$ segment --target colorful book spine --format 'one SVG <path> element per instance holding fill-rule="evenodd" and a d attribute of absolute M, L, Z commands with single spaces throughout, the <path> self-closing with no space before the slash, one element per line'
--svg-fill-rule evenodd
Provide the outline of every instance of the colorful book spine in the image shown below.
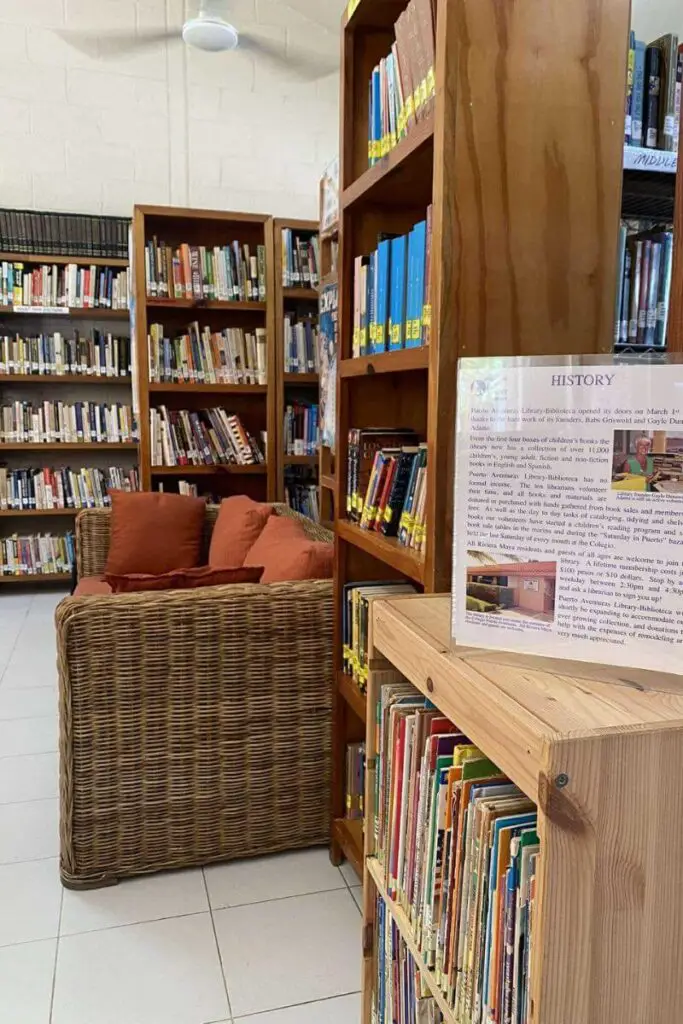
<path fill-rule="evenodd" d="M 645 43 L 636 39 L 634 50 L 634 59 L 633 82 L 631 101 L 631 144 L 635 146 L 642 146 L 644 142 L 643 129 L 646 90 L 645 77 Z"/>

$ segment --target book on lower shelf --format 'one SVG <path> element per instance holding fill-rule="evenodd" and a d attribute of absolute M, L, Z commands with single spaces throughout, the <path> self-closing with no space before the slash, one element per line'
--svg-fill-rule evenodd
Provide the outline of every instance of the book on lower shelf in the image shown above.
<path fill-rule="evenodd" d="M 350 676 L 363 692 L 367 689 L 369 666 L 369 625 L 372 602 L 376 599 L 386 599 L 396 596 L 416 593 L 416 589 L 412 584 L 398 583 L 394 580 L 372 581 L 350 583 L 343 586 L 342 610 L 342 649 L 343 667 L 346 674 Z"/>
<path fill-rule="evenodd" d="M 364 818 L 365 768 L 365 742 L 354 742 L 346 745 L 346 782 L 345 817 L 352 820 Z"/>
<path fill-rule="evenodd" d="M 163 405 L 150 410 L 150 443 L 152 467 L 232 465 L 246 466 L 264 464 L 265 457 L 256 440 L 241 422 L 240 417 L 221 408 L 210 408 L 199 410 L 172 410 Z"/>
<path fill-rule="evenodd" d="M 397 536 L 401 522 L 409 490 L 413 490 L 416 482 L 414 470 L 425 461 L 424 448 L 415 432 L 404 428 L 353 428 L 349 430 L 348 440 L 347 491 L 347 512 L 349 519 L 367 527 L 371 525 L 386 536 Z M 377 469 L 380 463 L 387 469 L 391 468 L 391 477 L 382 476 L 383 487 L 380 493 L 378 485 Z M 378 504 L 382 509 L 381 515 L 377 516 Z"/>
<path fill-rule="evenodd" d="M 432 207 L 428 206 L 425 220 L 417 222 L 407 234 L 398 236 L 380 235 L 377 249 L 368 255 L 357 256 L 354 261 L 354 291 L 352 356 L 356 357 L 429 345 L 431 330 L 431 261 Z"/>
<path fill-rule="evenodd" d="M 124 310 L 129 308 L 129 270 L 96 266 L 84 267 L 76 264 L 56 265 L 45 264 L 37 265 L 20 262 L 1 261 L 0 266 L 0 304 L 6 306 L 31 307 L 99 308 Z"/>
<path fill-rule="evenodd" d="M 168 336 L 162 324 L 154 323 L 149 327 L 148 346 L 150 366 L 150 381 L 156 383 L 254 384 L 267 385 L 267 338 L 265 328 L 256 327 L 252 332 L 241 328 L 227 328 L 221 331 L 213 331 L 207 326 L 202 328 L 196 320 L 172 337 Z"/>
<path fill-rule="evenodd" d="M 0 576 L 39 576 L 71 573 L 75 560 L 75 538 L 71 531 L 62 536 L 56 536 L 49 534 L 12 535 L 8 537 L 0 538 Z"/>
<path fill-rule="evenodd" d="M 614 336 L 616 346 L 635 345 L 650 348 L 664 348 L 666 343 L 672 279 L 673 251 L 673 230 L 671 226 L 643 220 L 623 220 L 620 226 L 618 256 L 618 280 Z"/>
<path fill-rule="evenodd" d="M 183 243 L 173 247 L 154 237 L 145 243 L 145 264 L 147 297 L 160 299 L 202 301 L 266 301 L 266 254 L 264 245 L 251 246 L 236 241 L 216 247 L 199 246 Z"/>
<path fill-rule="evenodd" d="M 399 544 L 420 553 L 424 552 L 426 537 L 427 445 L 423 443 L 415 447 L 383 448 L 376 452 L 365 495 L 363 499 L 359 525 L 364 530 L 379 532 L 388 537 L 396 537 Z"/>
<path fill-rule="evenodd" d="M 678 36 L 674 33 L 667 33 L 647 45 L 636 37 L 633 30 L 630 37 L 628 68 L 625 133 L 625 143 L 630 146 L 658 149 L 669 152 L 677 152 L 680 128 L 681 104 L 681 90 L 683 82 L 683 45 L 679 46 Z"/>
<path fill-rule="evenodd" d="M 282 284 L 284 288 L 316 288 L 320 278 L 320 263 L 319 240 L 316 230 L 306 231 L 297 229 L 283 228 L 281 237 L 282 255 Z"/>
<path fill-rule="evenodd" d="M 292 456 L 312 456 L 317 453 L 319 445 L 319 406 L 313 403 L 299 402 L 292 402 L 285 407 L 284 426 L 284 447 L 285 455 Z"/>
<path fill-rule="evenodd" d="M 387 896 L 402 910 L 404 925 L 422 958 L 420 969 L 427 971 L 457 1020 L 523 1023 L 529 1019 L 530 966 L 533 943 L 537 869 L 540 852 L 536 806 L 449 720 L 406 681 L 381 686 L 376 710 L 378 753 L 374 792 L 374 813 L 368 824 L 374 840 L 376 860 Z M 397 983 L 383 987 L 380 979 L 373 996 L 378 1023 L 409 1019 L 395 1016 Z M 390 968 L 387 951 L 379 939 L 377 973 Z"/>
<path fill-rule="evenodd" d="M 320 514 L 318 490 L 317 484 L 293 477 L 290 469 L 297 469 L 301 467 L 292 467 L 287 469 L 285 480 L 285 503 L 296 512 L 309 518 L 314 522 L 320 522 Z"/>
<path fill-rule="evenodd" d="M 317 373 L 319 369 L 319 344 L 318 327 L 314 318 L 308 317 L 299 319 L 286 315 L 283 322 L 284 342 L 284 373 Z"/>
<path fill-rule="evenodd" d="M 382 897 L 378 894 L 375 905 L 375 913 L 378 953 L 375 965 L 372 1017 L 373 1024 L 442 1024 L 444 1017 L 434 997 L 424 989 L 420 968 L 399 930 Z"/>
<path fill-rule="evenodd" d="M 68 467 L 33 469 L 0 467 L 0 511 L 54 510 L 61 509 L 106 508 L 111 504 L 109 493 L 111 490 L 136 491 L 140 489 L 139 473 L 136 468 L 110 467 L 104 469 L 85 467 L 74 469 Z"/>
<path fill-rule="evenodd" d="M 0 375 L 18 375 L 53 376 L 76 375 L 85 377 L 106 377 L 113 378 L 131 375 L 131 341 L 129 337 L 121 337 L 93 329 L 89 334 L 84 335 L 75 329 L 72 337 L 66 337 L 59 332 L 28 337 L 6 334 L 0 337 Z"/>
<path fill-rule="evenodd" d="M 137 440 L 137 431 L 131 406 L 120 403 L 111 403 L 46 401 L 39 404 L 23 401 L 17 401 L 0 406 L 0 449 L 3 443 L 127 443 Z"/>

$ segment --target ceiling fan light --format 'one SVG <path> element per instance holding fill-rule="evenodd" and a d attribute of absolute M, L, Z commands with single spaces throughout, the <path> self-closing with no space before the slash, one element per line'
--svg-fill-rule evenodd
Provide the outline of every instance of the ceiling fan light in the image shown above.
<path fill-rule="evenodd" d="M 204 16 L 188 20 L 183 26 L 182 37 L 185 43 L 204 51 L 218 52 L 232 50 L 237 47 L 239 39 L 237 30 L 230 24 L 220 19 Z"/>

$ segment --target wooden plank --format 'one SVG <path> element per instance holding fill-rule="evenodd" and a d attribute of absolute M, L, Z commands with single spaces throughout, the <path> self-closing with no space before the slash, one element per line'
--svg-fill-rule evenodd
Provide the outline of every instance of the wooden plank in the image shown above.
<path fill-rule="evenodd" d="M 17 584 L 30 582 L 43 584 L 44 583 L 68 582 L 72 580 L 72 573 L 60 573 L 58 574 L 26 574 L 11 576 L 0 575 L 0 585 L 9 584 Z"/>
<path fill-rule="evenodd" d="M 415 370 L 426 370 L 429 366 L 430 357 L 429 348 L 425 347 L 419 347 L 372 355 L 340 360 L 338 365 L 339 375 L 344 378 L 387 373 L 407 372 Z"/>
<path fill-rule="evenodd" d="M 130 314 L 128 309 L 91 308 L 81 308 L 69 307 L 68 313 L 53 314 L 38 307 L 19 312 L 12 305 L 1 305 L 0 314 L 21 317 L 27 316 L 31 317 L 35 316 L 52 317 L 67 320 L 71 319 L 108 320 L 129 321 Z"/>
<path fill-rule="evenodd" d="M 111 377 L 80 374 L 0 374 L 0 385 L 4 384 L 27 383 L 43 385 L 59 384 L 72 385 L 112 385 L 117 386 L 124 385 L 130 388 L 132 380 L 130 376 L 119 376 Z"/>
<path fill-rule="evenodd" d="M 0 453 L 4 451 L 35 451 L 39 452 L 50 451 L 102 451 L 106 450 L 125 451 L 136 451 L 138 447 L 138 442 L 41 442 L 37 443 L 25 442 L 0 442 Z"/>
<path fill-rule="evenodd" d="M 255 465 L 206 465 L 198 466 L 194 465 L 178 466 L 150 466 L 151 475 L 158 476 L 211 475 L 217 476 L 222 475 L 266 475 L 269 467 L 264 463 Z"/>
<path fill-rule="evenodd" d="M 128 259 L 117 257 L 103 257 L 56 255 L 46 255 L 10 252 L 0 252 L 0 261 L 29 263 L 34 264 L 61 265 L 60 266 L 72 264 L 85 267 L 94 266 L 112 268 L 126 268 L 129 264 Z"/>
<path fill-rule="evenodd" d="M 407 194 L 414 182 L 414 175 L 423 172 L 424 156 L 430 157 L 429 151 L 433 145 L 434 137 L 434 119 L 432 115 L 416 123 L 409 134 L 398 143 L 394 149 L 377 163 L 370 167 L 342 192 L 340 202 L 342 208 L 347 209 L 355 204 L 390 201 L 392 193 L 400 195 Z"/>
<path fill-rule="evenodd" d="M 0 510 L 0 517 L 7 518 L 37 517 L 66 516 L 76 516 L 81 509 L 73 508 L 61 508 L 57 509 L 31 509 L 13 510 L 15 509 Z"/>
<path fill-rule="evenodd" d="M 411 549 L 399 544 L 395 538 L 386 537 L 382 534 L 373 531 L 363 530 L 356 524 L 344 519 L 336 519 L 336 530 L 339 538 L 362 549 L 380 561 L 392 566 L 404 575 L 418 583 L 422 583 L 424 571 L 424 563 L 421 557 Z"/>
<path fill-rule="evenodd" d="M 302 385 L 309 385 L 317 386 L 319 383 L 319 377 L 318 373 L 313 372 L 289 373 L 283 373 L 283 381 L 285 384 Z"/>
<path fill-rule="evenodd" d="M 261 313 L 266 311 L 268 303 L 259 301 L 249 300 L 241 301 L 172 299 L 168 298 L 153 298 L 147 297 L 145 303 L 149 309 L 158 308 L 170 311 L 175 309 L 182 310 L 193 310 L 199 313 L 203 310 L 214 310 L 252 312 Z"/>
<path fill-rule="evenodd" d="M 361 691 L 359 686 L 352 678 L 342 671 L 337 672 L 338 687 L 339 691 L 343 698 L 359 719 L 364 723 L 366 722 L 367 705 L 366 702 L 366 694 Z"/>
<path fill-rule="evenodd" d="M 317 290 L 313 288 L 299 287 L 283 287 L 282 294 L 284 301 L 291 300 L 313 302 L 317 303 L 319 299 L 319 294 Z"/>
<path fill-rule="evenodd" d="M 333 823 L 333 834 L 343 853 L 358 875 L 361 880 L 363 876 L 363 827 L 361 819 L 336 818 Z"/>
<path fill-rule="evenodd" d="M 222 394 L 265 395 L 268 391 L 267 385 L 262 385 L 211 383 L 173 382 L 169 383 L 150 383 L 149 388 L 150 393 L 164 393 L 168 394 L 181 393 L 206 394 Z"/>

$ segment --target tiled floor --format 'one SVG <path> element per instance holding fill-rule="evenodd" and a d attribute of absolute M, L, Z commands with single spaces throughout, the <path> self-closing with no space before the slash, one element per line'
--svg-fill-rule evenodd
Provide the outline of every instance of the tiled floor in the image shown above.
<path fill-rule="evenodd" d="M 251 1024 L 358 1024 L 360 1013 L 360 886 L 351 867 L 332 867 L 323 849 L 121 882 L 117 887 L 78 893 L 62 890 L 58 877 L 57 706 L 53 611 L 61 594 L 0 593 L 0 1022 L 11 1024 L 212 1024 L 244 1021 Z"/>

